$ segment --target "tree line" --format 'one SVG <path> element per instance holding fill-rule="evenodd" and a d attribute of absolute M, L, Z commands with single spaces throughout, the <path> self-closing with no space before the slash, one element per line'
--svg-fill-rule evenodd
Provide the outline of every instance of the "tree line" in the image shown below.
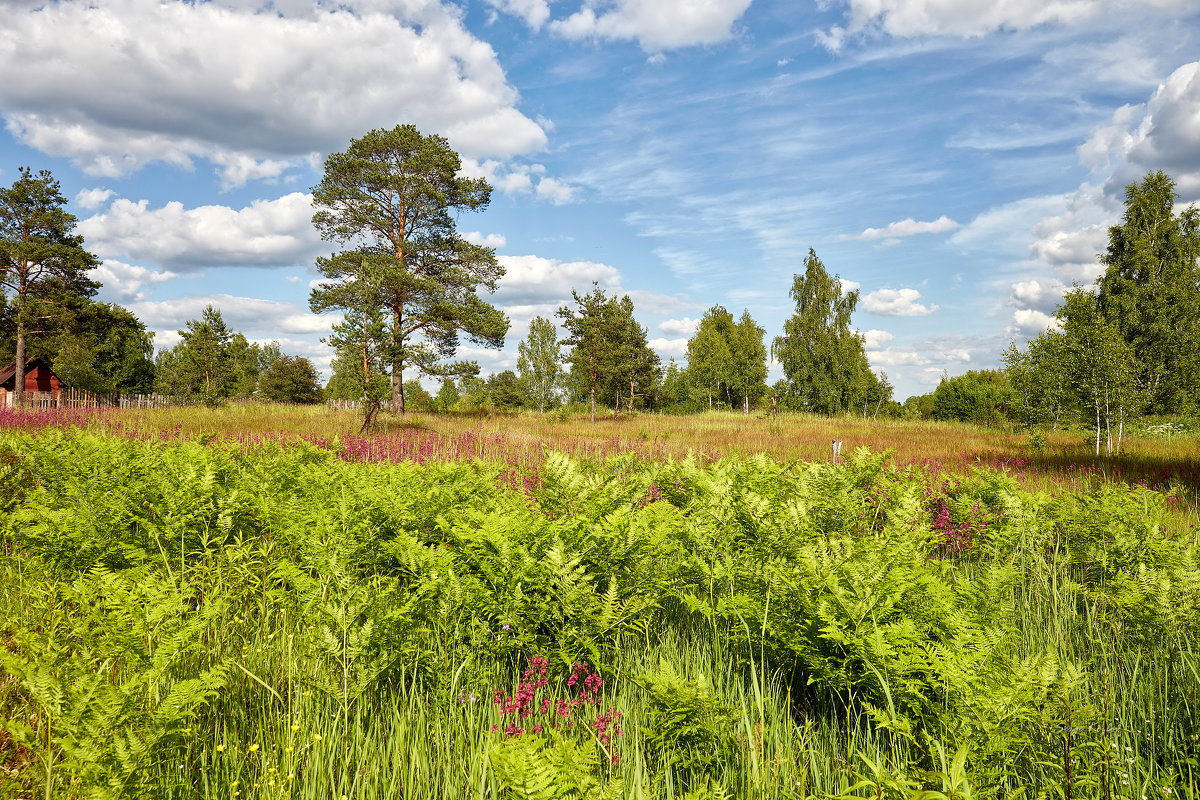
<path fill-rule="evenodd" d="M 170 395 L 182 402 L 216 403 L 234 397 L 313 403 L 322 397 L 317 372 L 308 359 L 282 354 L 277 343 L 260 345 L 229 329 L 216 308 L 206 307 L 200 320 L 188 321 L 177 346 L 154 353 L 153 336 L 135 315 L 117 305 L 94 300 L 100 285 L 87 274 L 100 263 L 74 231 L 76 218 L 65 210 L 66 200 L 51 173 L 22 168 L 11 187 L 0 188 L 0 363 L 14 362 L 16 403 L 22 404 L 26 363 L 43 359 L 68 386 L 97 393 L 158 393 Z"/>
<path fill-rule="evenodd" d="M 511 322 L 481 295 L 495 290 L 504 272 L 492 249 L 468 241 L 457 232 L 457 216 L 488 207 L 491 189 L 485 180 L 462 177 L 460 158 L 443 138 L 403 125 L 370 132 L 326 159 L 322 181 L 314 189 L 314 224 L 322 237 L 343 249 L 315 262 L 324 280 L 309 297 L 313 312 L 341 312 L 327 343 L 333 346 L 332 378 L 322 391 L 310 361 L 281 353 L 277 344 L 255 344 L 228 327 L 215 307 L 185 325 L 178 344 L 154 356 L 151 335 L 127 309 L 93 300 L 99 285 L 87 275 L 100 262 L 84 248 L 54 177 L 24 168 L 13 185 L 0 193 L 0 358 L 16 357 L 19 378 L 26 359 L 44 357 L 68 384 L 94 391 L 161 392 L 207 404 L 238 396 L 309 402 L 325 397 L 362 401 L 367 423 L 380 408 L 524 408 L 547 411 L 573 402 L 595 410 L 692 412 L 716 408 L 951 419 L 984 423 L 1004 421 L 1051 428 L 1084 424 L 1093 430 L 1096 451 L 1119 449 L 1127 421 L 1141 414 L 1196 414 L 1200 405 L 1200 215 L 1193 206 L 1178 212 L 1174 182 L 1161 170 L 1126 188 L 1124 213 L 1099 259 L 1105 270 L 1092 287 L 1076 285 L 1055 313 L 1055 324 L 1021 348 L 1013 344 L 1003 356 L 1004 368 L 945 378 L 935 391 L 897 404 L 887 375 L 870 369 L 862 336 L 850 326 L 859 298 L 810 250 L 790 289 L 795 310 L 772 341 L 746 310 L 737 317 L 720 305 L 708 308 L 687 344 L 686 364 L 659 362 L 629 296 L 609 295 L 596 284 L 548 317 L 536 317 L 518 348 L 517 368 L 480 378 L 477 362 L 454 359 L 461 344 L 502 348 Z M 768 355 L 780 364 L 784 378 L 768 387 Z M 435 395 L 426 390 L 421 378 L 441 383 Z"/>

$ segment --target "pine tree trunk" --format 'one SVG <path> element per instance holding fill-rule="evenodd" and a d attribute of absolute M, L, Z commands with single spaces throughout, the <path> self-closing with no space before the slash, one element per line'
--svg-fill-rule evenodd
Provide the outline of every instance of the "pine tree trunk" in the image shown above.
<path fill-rule="evenodd" d="M 18 314 L 15 360 L 14 389 L 14 408 L 25 408 L 25 377 L 26 355 L 26 338 L 24 322 L 21 318 L 21 312 L 19 309 Z"/>
<path fill-rule="evenodd" d="M 397 411 L 401 414 L 405 414 L 405 400 L 403 384 L 403 361 L 396 361 L 392 363 L 391 390 L 391 403 L 393 412 Z"/>
<path fill-rule="evenodd" d="M 594 386 L 590 388 L 589 397 L 589 401 L 590 419 L 591 423 L 595 424 L 595 388 Z"/>

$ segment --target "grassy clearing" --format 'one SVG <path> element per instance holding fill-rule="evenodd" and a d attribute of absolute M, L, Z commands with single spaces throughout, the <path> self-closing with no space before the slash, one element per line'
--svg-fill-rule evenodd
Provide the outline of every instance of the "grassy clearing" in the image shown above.
<path fill-rule="evenodd" d="M 24 430 L 75 425 L 143 439 L 209 438 L 253 443 L 283 439 L 349 443 L 360 460 L 456 460 L 476 458 L 526 468 L 539 463 L 546 448 L 585 458 L 605 458 L 632 452 L 650 461 L 696 453 L 711 458 L 765 454 L 782 461 L 830 460 L 832 439 L 842 440 L 847 453 L 862 445 L 876 452 L 890 451 L 895 464 L 918 464 L 957 475 L 979 465 L 1008 470 L 1032 487 L 1076 489 L 1111 480 L 1170 489 L 1193 506 L 1200 497 L 1200 439 L 1194 435 L 1146 436 L 1133 431 L 1126 439 L 1124 452 L 1111 458 L 1094 458 L 1087 432 L 1047 432 L 1035 448 L 1028 434 L 956 423 L 785 415 L 775 419 L 722 411 L 694 416 L 637 415 L 605 416 L 592 425 L 584 416 L 526 413 L 488 415 L 438 414 L 385 415 L 371 436 L 357 437 L 360 419 L 355 411 L 328 411 L 325 407 L 236 404 L 216 409 L 188 407 L 137 410 L 0 413 L 0 429 Z"/>

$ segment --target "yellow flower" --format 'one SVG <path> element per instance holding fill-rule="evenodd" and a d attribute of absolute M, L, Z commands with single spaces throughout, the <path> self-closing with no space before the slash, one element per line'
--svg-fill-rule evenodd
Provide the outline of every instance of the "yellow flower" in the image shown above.
<path fill-rule="evenodd" d="M 293 748 L 289 746 L 290 747 L 285 748 L 285 753 L 291 753 L 293 752 Z"/>
<path fill-rule="evenodd" d="M 313 739 L 314 742 L 318 742 L 322 741 L 323 737 L 319 734 L 314 734 Z"/>
<path fill-rule="evenodd" d="M 251 744 L 248 749 L 251 753 L 257 752 L 259 750 L 259 746 L 256 742 L 255 744 Z"/>
<path fill-rule="evenodd" d="M 225 745 L 221 744 L 216 746 L 216 748 L 215 748 L 217 752 L 223 752 L 225 749 Z"/>
<path fill-rule="evenodd" d="M 293 731 L 297 731 L 301 728 L 300 727 L 299 725 L 294 723 L 291 727 L 292 732 Z"/>

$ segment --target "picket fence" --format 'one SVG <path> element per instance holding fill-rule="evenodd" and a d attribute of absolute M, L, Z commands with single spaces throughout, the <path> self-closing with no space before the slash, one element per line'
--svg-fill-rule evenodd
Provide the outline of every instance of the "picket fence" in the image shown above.
<path fill-rule="evenodd" d="M 25 392 L 25 407 L 31 409 L 76 408 L 160 408 L 178 404 L 171 396 L 157 394 L 95 393 L 80 389 L 64 389 L 57 392 Z M 16 394 L 9 392 L 2 398 L 7 406 L 12 407 Z"/>

